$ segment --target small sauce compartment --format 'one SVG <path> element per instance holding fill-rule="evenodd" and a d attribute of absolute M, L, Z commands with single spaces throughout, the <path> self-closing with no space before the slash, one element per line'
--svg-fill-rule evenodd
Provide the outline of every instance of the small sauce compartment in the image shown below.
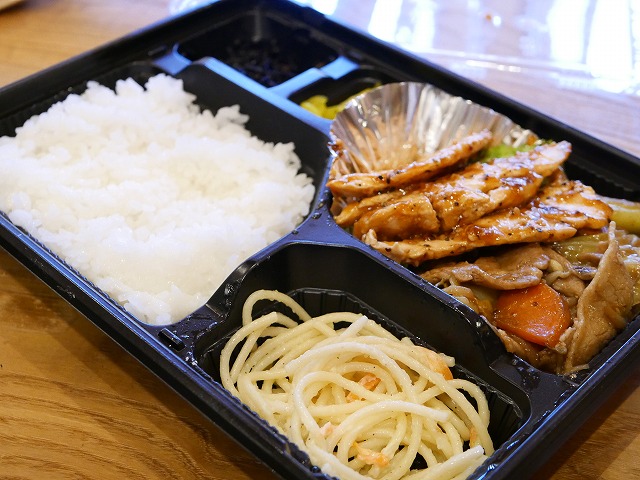
<path fill-rule="evenodd" d="M 194 36 L 178 45 L 178 53 L 188 59 L 194 61 L 207 57 L 213 57 L 223 62 L 266 87 L 272 87 L 280 84 L 309 69 L 322 67 L 337 57 L 336 52 L 314 39 L 309 29 L 285 23 L 257 8 L 243 16 L 234 18 L 222 25 Z"/>
<path fill-rule="evenodd" d="M 311 316 L 340 311 L 362 313 L 376 321 L 399 338 L 407 336 L 416 343 L 455 357 L 454 377 L 468 379 L 480 386 L 487 397 L 491 414 L 489 430 L 496 449 L 505 443 L 523 426 L 532 410 L 525 392 L 495 373 L 489 364 L 505 352 L 486 325 L 474 325 L 462 313 L 447 305 L 445 296 L 433 295 L 408 282 L 393 270 L 355 249 L 313 244 L 294 243 L 274 247 L 255 263 L 237 272 L 229 279 L 228 288 L 217 292 L 208 305 L 214 312 L 225 312 L 225 320 L 197 339 L 195 346 L 194 357 L 202 369 L 216 382 L 220 381 L 220 353 L 229 338 L 241 325 L 242 307 L 248 296 L 260 289 L 276 290 L 288 294 L 302 305 Z M 274 307 L 259 303 L 254 310 L 254 318 Z"/>

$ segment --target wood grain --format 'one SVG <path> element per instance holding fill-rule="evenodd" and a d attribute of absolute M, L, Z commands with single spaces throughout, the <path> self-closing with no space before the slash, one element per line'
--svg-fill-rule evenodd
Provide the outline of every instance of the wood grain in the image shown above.
<path fill-rule="evenodd" d="M 10 479 L 225 479 L 276 478 L 266 468 L 200 414 L 5 252 L 0 250 L 0 477 Z M 0 85 L 4 85 L 163 18 L 168 14 L 167 1 L 153 0 L 30 0 L 0 12 Z M 544 479 L 597 479 L 640 478 L 640 434 L 640 366 L 636 366 L 624 382 L 534 477 Z M 525 76 L 510 77 L 486 75 L 480 81 L 617 146 L 640 156 L 638 97 L 593 93 L 541 92 L 545 87 Z M 348 2 L 342 2 L 341 14 L 348 18 Z"/>

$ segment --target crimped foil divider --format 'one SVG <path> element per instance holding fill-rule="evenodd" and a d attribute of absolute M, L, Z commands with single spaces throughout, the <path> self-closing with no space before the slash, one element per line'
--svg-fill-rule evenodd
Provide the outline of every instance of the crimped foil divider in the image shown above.
<path fill-rule="evenodd" d="M 488 108 L 458 96 L 453 96 L 430 84 L 415 82 L 402 82 L 383 85 L 355 98 L 337 115 L 330 128 L 330 148 L 334 156 L 331 178 L 350 173 L 361 173 L 405 167 L 419 156 L 427 156 L 462 139 L 469 134 L 488 129 L 493 133 L 493 145 L 502 143 L 517 146 L 539 139 L 534 133 L 515 124 L 511 119 Z"/>

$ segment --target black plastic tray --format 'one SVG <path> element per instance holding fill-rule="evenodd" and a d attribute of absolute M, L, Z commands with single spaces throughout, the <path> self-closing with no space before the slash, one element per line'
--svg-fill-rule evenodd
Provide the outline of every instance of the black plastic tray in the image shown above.
<path fill-rule="evenodd" d="M 186 90 L 196 94 L 201 106 L 212 109 L 236 103 L 251 119 L 246 127 L 265 142 L 294 142 L 305 172 L 313 177 L 317 193 L 310 214 L 297 229 L 241 264 L 204 306 L 173 326 L 161 327 L 142 324 L 38 242 L 16 227 L 0 211 L 0 243 L 3 247 L 157 375 L 283 478 L 325 478 L 299 450 L 236 400 L 219 383 L 217 355 L 225 340 L 240 325 L 240 310 L 245 299 L 256 289 L 276 289 L 294 295 L 313 314 L 342 310 L 363 311 L 393 329 L 456 358 L 456 374 L 471 378 L 483 385 L 491 404 L 491 431 L 497 450 L 470 478 L 498 479 L 530 476 L 626 376 L 628 366 L 639 358 L 640 318 L 636 318 L 592 362 L 589 369 L 568 377 L 541 372 L 509 353 L 480 317 L 447 295 L 350 236 L 335 224 L 329 211 L 332 196 L 324 187 L 329 167 L 328 134 L 330 123 L 302 109 L 297 103 L 318 92 L 337 102 L 373 84 L 407 80 L 428 82 L 440 88 L 496 110 L 544 138 L 571 141 L 574 150 L 566 166 L 569 175 L 595 187 L 602 194 L 640 200 L 640 160 L 487 89 L 344 26 L 312 10 L 284 0 L 222 0 L 158 24 L 84 54 L 0 90 L 0 135 L 11 135 L 28 117 L 43 111 L 72 92 L 81 92 L 91 79 L 112 87 L 117 79 L 131 77 L 141 82 L 160 72 L 183 79 Z M 268 65 L 253 46 L 263 48 L 279 58 Z"/>

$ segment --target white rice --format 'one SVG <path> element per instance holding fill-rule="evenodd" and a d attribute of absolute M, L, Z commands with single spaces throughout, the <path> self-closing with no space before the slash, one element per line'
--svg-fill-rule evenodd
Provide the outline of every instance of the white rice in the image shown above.
<path fill-rule="evenodd" d="M 183 91 L 182 82 L 162 74 L 150 79 L 144 88 L 131 79 L 119 81 L 114 91 L 93 82 L 82 95 L 72 95 L 40 115 L 30 118 L 14 137 L 0 137 L 0 207 L 13 223 L 25 229 L 143 322 L 161 325 L 174 323 L 201 306 L 243 260 L 295 228 L 309 210 L 314 193 L 310 178 L 298 172 L 301 164 L 291 144 L 268 144 L 252 136 L 244 126 L 248 118 L 235 106 L 221 108 L 215 115 L 208 111 L 199 112 L 194 96 Z"/>

